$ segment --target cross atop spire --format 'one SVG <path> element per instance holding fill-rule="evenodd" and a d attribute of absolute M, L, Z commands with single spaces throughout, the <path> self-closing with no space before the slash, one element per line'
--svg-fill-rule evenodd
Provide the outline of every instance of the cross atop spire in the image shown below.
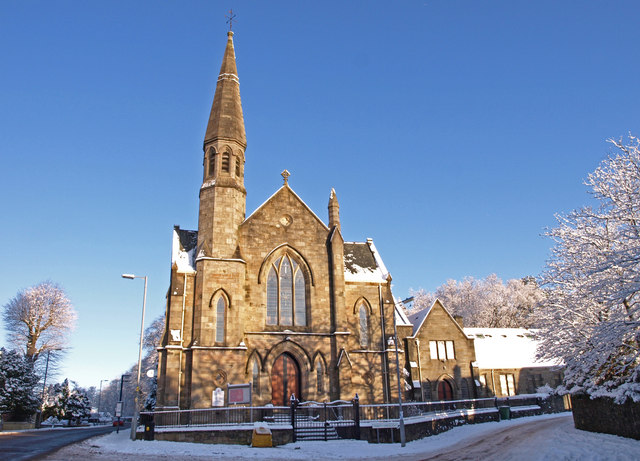
<path fill-rule="evenodd" d="M 229 14 L 227 17 L 227 21 L 225 22 L 229 24 L 229 31 L 232 31 L 232 27 L 234 20 L 237 22 L 237 19 L 235 19 L 237 15 L 233 13 L 232 9 L 229 10 Z"/>

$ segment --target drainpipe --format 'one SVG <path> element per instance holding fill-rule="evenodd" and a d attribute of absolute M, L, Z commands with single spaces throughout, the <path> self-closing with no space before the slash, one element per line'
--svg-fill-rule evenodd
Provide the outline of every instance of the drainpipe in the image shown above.
<path fill-rule="evenodd" d="M 177 397 L 177 404 L 179 410 L 180 408 L 181 384 L 182 372 L 183 344 L 184 346 L 184 330 L 185 310 L 186 304 L 187 282 L 187 274 L 184 272 L 183 293 L 182 307 L 181 320 L 181 328 L 180 332 L 181 336 L 179 356 L 178 382 Z"/>
<path fill-rule="evenodd" d="M 386 355 L 386 341 L 384 310 L 384 305 L 382 297 L 381 284 L 378 284 L 379 303 L 380 309 L 381 323 L 382 345 L 383 374 L 383 383 L 384 399 L 384 403 L 389 403 L 390 401 L 388 385 L 388 365 Z"/>
<path fill-rule="evenodd" d="M 420 341 L 416 337 L 415 341 L 417 354 L 418 368 L 418 376 L 420 381 L 421 391 L 421 397 L 423 402 L 425 401 L 424 388 L 422 380 L 421 360 L 420 351 Z"/>

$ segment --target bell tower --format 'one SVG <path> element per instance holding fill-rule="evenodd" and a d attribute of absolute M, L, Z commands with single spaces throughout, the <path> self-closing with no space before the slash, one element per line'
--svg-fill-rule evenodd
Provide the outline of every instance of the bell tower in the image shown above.
<path fill-rule="evenodd" d="M 217 83 L 213 102 L 204 139 L 203 182 L 200 189 L 200 200 L 198 234 L 198 257 L 232 258 L 237 250 L 238 227 L 245 219 L 246 199 L 246 191 L 244 187 L 244 172 L 246 139 L 233 40 L 233 32 L 229 31 L 226 47 Z"/>

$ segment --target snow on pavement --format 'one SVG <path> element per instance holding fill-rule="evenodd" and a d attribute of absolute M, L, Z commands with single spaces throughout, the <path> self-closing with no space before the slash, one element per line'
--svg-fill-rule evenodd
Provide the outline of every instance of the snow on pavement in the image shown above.
<path fill-rule="evenodd" d="M 493 451 L 500 450 L 500 459 L 537 460 L 559 459 L 570 460 L 640 460 L 640 441 L 609 435 L 576 430 L 570 413 L 537 416 L 507 421 L 461 426 L 444 433 L 408 443 L 403 447 L 398 444 L 370 444 L 365 441 L 342 440 L 336 441 L 303 442 L 271 448 L 255 448 L 237 445 L 203 444 L 160 441 L 132 441 L 128 439 L 128 431 L 95 438 L 63 449 L 44 459 L 51 461 L 81 459 L 125 459 L 148 460 L 225 459 L 252 460 L 256 459 L 281 460 L 323 459 L 330 460 L 349 459 L 388 460 L 393 459 L 418 460 L 452 451 L 459 459 L 461 446 L 466 443 L 475 447 L 481 442 L 491 444 L 495 440 Z M 529 432 L 522 428 L 527 437 L 514 440 L 508 436 L 499 437 L 500 432 L 531 423 L 543 422 L 551 419 L 552 429 Z"/>

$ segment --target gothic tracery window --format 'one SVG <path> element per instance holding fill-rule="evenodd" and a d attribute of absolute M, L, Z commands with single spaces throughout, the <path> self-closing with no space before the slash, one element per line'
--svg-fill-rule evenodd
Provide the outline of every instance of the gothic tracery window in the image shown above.
<path fill-rule="evenodd" d="M 266 321 L 267 325 L 300 326 L 306 326 L 306 283 L 302 269 L 296 261 L 286 254 L 272 263 L 267 279 L 267 317 Z"/>

